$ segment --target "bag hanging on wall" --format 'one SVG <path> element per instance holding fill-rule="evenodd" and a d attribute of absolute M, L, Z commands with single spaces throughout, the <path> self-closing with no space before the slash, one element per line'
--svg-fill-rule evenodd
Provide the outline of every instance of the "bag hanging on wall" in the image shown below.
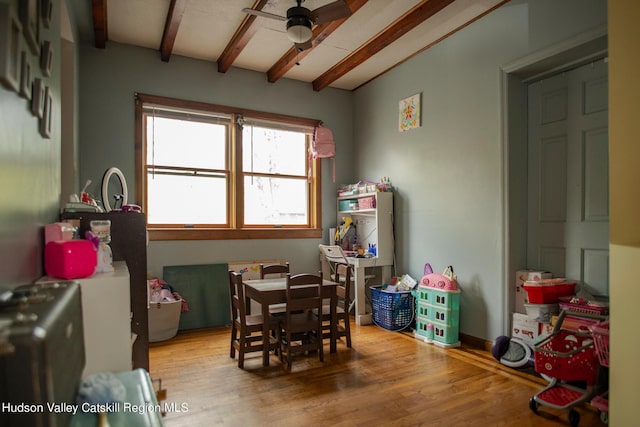
<path fill-rule="evenodd" d="M 309 155 L 310 159 L 327 158 L 331 158 L 333 161 L 333 182 L 335 182 L 335 142 L 333 136 L 332 131 L 321 122 L 315 127 L 311 145 L 309 151 Z M 311 176 L 309 172 L 309 177 Z"/>
<path fill-rule="evenodd" d="M 452 266 L 447 267 L 442 274 L 434 273 L 432 271 L 430 264 L 427 263 L 425 266 L 424 275 L 420 281 L 420 286 L 426 286 L 450 290 L 458 288 L 457 283 L 457 277 L 454 272 Z"/>

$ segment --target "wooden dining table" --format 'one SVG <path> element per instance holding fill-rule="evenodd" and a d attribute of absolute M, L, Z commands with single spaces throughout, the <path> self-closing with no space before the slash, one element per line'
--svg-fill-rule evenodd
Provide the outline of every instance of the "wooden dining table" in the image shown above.
<path fill-rule="evenodd" d="M 269 313 L 269 306 L 275 304 L 286 303 L 286 278 L 269 278 L 267 279 L 251 279 L 243 280 L 245 287 L 245 296 L 259 303 L 261 307 L 262 313 Z M 322 287 L 322 297 L 330 300 L 331 334 L 330 349 L 331 354 L 336 352 L 337 330 L 337 290 L 338 283 L 324 279 Z M 269 324 L 265 321 L 263 324 L 262 336 L 264 344 L 269 342 Z M 263 366 L 269 366 L 269 346 L 264 345 L 263 348 Z"/>

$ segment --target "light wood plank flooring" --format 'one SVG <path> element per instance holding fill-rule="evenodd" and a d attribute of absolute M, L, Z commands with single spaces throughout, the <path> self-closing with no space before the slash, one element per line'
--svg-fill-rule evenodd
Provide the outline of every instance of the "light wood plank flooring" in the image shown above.
<path fill-rule="evenodd" d="M 559 426 L 568 425 L 567 412 L 542 407 L 543 416 L 537 416 L 530 411 L 527 401 L 546 383 L 542 380 L 503 366 L 495 361 L 488 352 L 464 346 L 458 349 L 444 349 L 416 340 L 408 333 L 390 332 L 373 325 L 357 327 L 352 321 L 353 348 L 349 350 L 343 342 L 339 343 L 337 353 L 331 355 L 326 343 L 324 364 L 314 356 L 301 356 L 294 360 L 292 372 L 288 374 L 276 356 L 272 356 L 270 367 L 262 368 L 260 353 L 250 354 L 243 371 L 237 367 L 237 361 L 229 357 L 229 328 L 224 327 L 181 332 L 169 341 L 150 344 L 150 374 L 154 379 L 161 378 L 163 388 L 167 389 L 167 402 L 184 406 L 185 412 L 169 411 L 164 418 L 166 426 L 288 426 L 299 425 L 330 426 Z M 603 426 L 594 407 L 582 406 L 577 408 L 581 416 L 580 426 Z"/>

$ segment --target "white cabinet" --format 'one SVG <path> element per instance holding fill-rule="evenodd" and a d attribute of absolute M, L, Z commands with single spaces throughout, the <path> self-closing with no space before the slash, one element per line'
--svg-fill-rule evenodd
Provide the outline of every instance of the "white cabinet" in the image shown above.
<path fill-rule="evenodd" d="M 82 377 L 99 372 L 116 372 L 132 370 L 131 327 L 130 286 L 129 269 L 124 261 L 115 261 L 114 266 L 114 271 L 107 273 L 97 273 L 88 278 L 76 279 L 80 286 L 82 304 L 85 356 L 86 362 Z M 44 277 L 37 282 L 50 282 L 59 280 L 48 277 Z"/>
<path fill-rule="evenodd" d="M 348 261 L 354 268 L 355 289 L 353 294 L 355 309 L 355 320 L 358 325 L 371 324 L 371 309 L 366 303 L 366 286 L 365 279 L 366 273 L 365 269 L 380 267 L 380 277 L 376 280 L 386 284 L 390 280 L 394 261 L 393 208 L 393 192 L 375 192 L 338 197 L 337 220 L 339 225 L 345 217 L 351 217 L 356 226 L 357 240 L 359 245 L 366 251 L 370 244 L 376 246 L 376 256 L 365 258 L 348 257 Z M 328 264 L 323 261 L 323 274 L 328 274 Z"/>

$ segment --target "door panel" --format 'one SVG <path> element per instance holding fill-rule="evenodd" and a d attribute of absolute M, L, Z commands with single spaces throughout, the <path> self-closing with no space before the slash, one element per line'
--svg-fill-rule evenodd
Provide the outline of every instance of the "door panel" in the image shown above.
<path fill-rule="evenodd" d="M 599 61 L 530 84 L 528 91 L 529 126 L 528 169 L 528 213 L 527 256 L 528 268 L 549 270 L 556 276 L 578 280 L 589 293 L 597 295 L 608 295 L 609 200 L 608 189 L 608 131 L 607 122 L 608 82 L 606 61 Z"/>

